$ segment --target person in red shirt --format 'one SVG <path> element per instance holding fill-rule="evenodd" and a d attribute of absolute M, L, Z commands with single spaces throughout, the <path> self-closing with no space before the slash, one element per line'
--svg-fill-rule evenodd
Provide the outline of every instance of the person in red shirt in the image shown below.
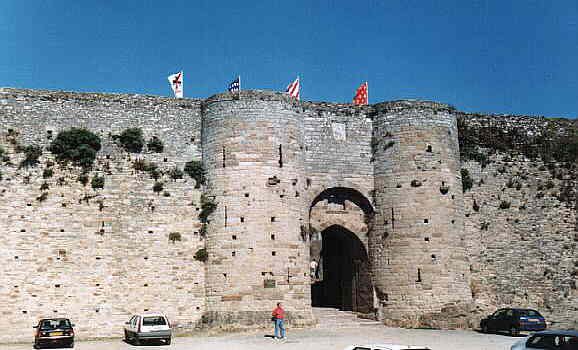
<path fill-rule="evenodd" d="M 286 332 L 284 324 L 284 317 L 285 311 L 282 307 L 282 303 L 278 301 L 277 306 L 273 311 L 272 314 L 272 319 L 275 323 L 275 329 L 274 333 L 275 339 L 286 339 Z"/>

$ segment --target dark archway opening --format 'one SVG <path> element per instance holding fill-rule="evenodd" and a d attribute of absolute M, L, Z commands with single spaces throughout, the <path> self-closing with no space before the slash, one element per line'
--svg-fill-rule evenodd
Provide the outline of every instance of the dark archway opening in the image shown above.
<path fill-rule="evenodd" d="M 321 232 L 322 240 L 318 280 L 312 286 L 312 306 L 317 307 L 330 307 L 362 313 L 373 313 L 373 290 L 371 282 L 367 252 L 363 244 L 355 234 L 339 225 L 333 225 Z"/>

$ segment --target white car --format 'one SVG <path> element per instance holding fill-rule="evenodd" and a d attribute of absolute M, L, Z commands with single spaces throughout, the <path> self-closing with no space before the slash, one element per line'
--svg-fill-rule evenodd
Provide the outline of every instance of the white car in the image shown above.
<path fill-rule="evenodd" d="M 537 332 L 514 344 L 511 348 L 511 350 L 520 350 L 543 349 L 577 350 L 578 350 L 578 331 L 574 330 L 549 330 L 545 331 Z"/>
<path fill-rule="evenodd" d="M 144 313 L 135 315 L 127 322 L 125 323 L 124 332 L 124 338 L 126 342 L 132 342 L 136 345 L 140 345 L 141 342 L 149 340 L 155 340 L 164 342 L 165 345 L 170 345 L 172 335 L 170 323 L 166 316 L 160 313 Z"/>
<path fill-rule="evenodd" d="M 370 345 L 353 345 L 346 348 L 343 350 L 430 350 L 429 348 L 422 346 L 397 345 L 391 344 L 372 344 Z"/>

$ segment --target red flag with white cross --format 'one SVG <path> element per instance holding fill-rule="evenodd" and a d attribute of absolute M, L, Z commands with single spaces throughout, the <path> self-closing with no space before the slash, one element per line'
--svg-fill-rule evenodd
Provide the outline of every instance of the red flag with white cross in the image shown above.
<path fill-rule="evenodd" d="M 366 82 L 362 84 L 357 88 L 356 93 L 353 99 L 353 103 L 356 105 L 367 105 L 368 103 L 368 83 Z"/>

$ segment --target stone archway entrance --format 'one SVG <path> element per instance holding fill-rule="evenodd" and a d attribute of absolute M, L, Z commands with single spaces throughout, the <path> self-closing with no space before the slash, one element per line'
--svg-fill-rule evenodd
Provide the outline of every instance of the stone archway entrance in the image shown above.
<path fill-rule="evenodd" d="M 321 232 L 322 240 L 322 246 L 320 254 L 319 279 L 312 286 L 312 305 L 318 307 L 333 307 L 342 310 L 354 311 L 362 313 L 370 313 L 373 308 L 373 291 L 370 278 L 368 258 L 364 245 L 355 234 L 339 225 L 333 225 Z"/>
<path fill-rule="evenodd" d="M 309 220 L 313 234 L 311 238 L 311 258 L 319 264 L 316 273 L 312 273 L 312 307 L 330 307 L 367 314 L 374 312 L 373 297 L 373 288 L 371 280 L 369 261 L 366 247 L 373 214 L 373 209 L 369 201 L 360 193 L 354 189 L 337 187 L 326 189 L 313 200 L 310 210 Z"/>

